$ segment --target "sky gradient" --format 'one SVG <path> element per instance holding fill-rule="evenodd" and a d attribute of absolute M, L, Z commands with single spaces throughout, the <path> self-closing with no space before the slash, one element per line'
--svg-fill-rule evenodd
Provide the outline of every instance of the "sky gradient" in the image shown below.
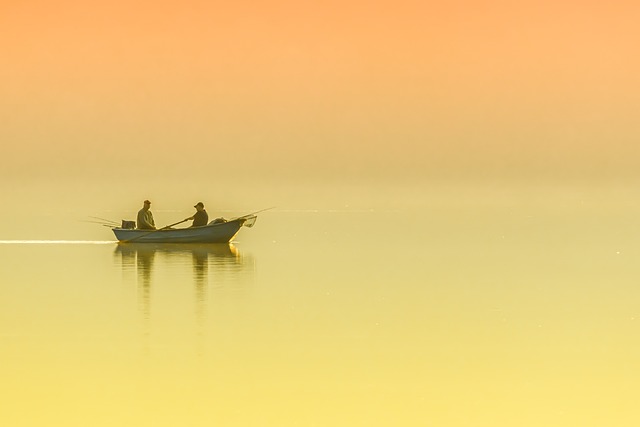
<path fill-rule="evenodd" d="M 638 174 L 638 110 L 640 63 L 638 56 L 640 6 L 631 2 L 546 2 L 466 1 L 440 2 L 398 1 L 302 2 L 298 1 L 238 2 L 179 1 L 97 2 L 63 1 L 0 1 L 0 139 L 3 145 L 2 176 L 15 179 L 104 179 L 133 170 L 179 177 L 191 173 L 205 178 L 214 167 L 220 177 L 242 174 L 251 179 L 344 179 L 365 182 L 442 179 L 635 179 Z"/>

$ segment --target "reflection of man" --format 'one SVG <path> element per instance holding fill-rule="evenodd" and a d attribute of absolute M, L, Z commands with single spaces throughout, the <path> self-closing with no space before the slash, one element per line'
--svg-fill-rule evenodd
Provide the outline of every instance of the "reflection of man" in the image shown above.
<path fill-rule="evenodd" d="M 156 229 L 152 213 L 150 209 L 151 202 L 149 200 L 145 200 L 142 209 L 138 211 L 137 218 L 137 229 L 145 229 L 154 230 Z"/>
<path fill-rule="evenodd" d="M 198 211 L 193 215 L 185 220 L 193 220 L 193 223 L 191 227 L 197 227 L 207 225 L 208 221 L 208 215 L 206 211 L 202 202 L 198 202 L 194 207 Z"/>

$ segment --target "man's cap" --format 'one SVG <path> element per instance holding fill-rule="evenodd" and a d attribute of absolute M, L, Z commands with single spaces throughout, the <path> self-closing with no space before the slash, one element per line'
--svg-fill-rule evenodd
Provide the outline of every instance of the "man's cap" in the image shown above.
<path fill-rule="evenodd" d="M 150 204 L 152 203 L 148 200 L 144 200 L 144 204 Z"/>
<path fill-rule="evenodd" d="M 194 208 L 200 206 L 204 208 L 204 204 L 202 202 L 198 202 L 195 206 L 194 204 Z"/>

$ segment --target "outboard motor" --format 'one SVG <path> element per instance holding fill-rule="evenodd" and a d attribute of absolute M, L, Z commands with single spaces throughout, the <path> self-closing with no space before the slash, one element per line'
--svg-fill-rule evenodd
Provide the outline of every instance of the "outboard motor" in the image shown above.
<path fill-rule="evenodd" d="M 121 228 L 124 229 L 135 229 L 136 227 L 136 222 L 134 221 L 122 220 L 122 224 Z"/>

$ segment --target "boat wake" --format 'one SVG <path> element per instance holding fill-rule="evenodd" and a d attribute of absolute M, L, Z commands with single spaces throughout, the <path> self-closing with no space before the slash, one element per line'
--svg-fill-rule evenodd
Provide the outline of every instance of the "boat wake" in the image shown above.
<path fill-rule="evenodd" d="M 0 240 L 0 244 L 71 244 L 84 245 L 82 244 L 91 245 L 96 245 L 113 244 L 117 242 L 113 241 L 99 241 L 77 240 Z"/>

